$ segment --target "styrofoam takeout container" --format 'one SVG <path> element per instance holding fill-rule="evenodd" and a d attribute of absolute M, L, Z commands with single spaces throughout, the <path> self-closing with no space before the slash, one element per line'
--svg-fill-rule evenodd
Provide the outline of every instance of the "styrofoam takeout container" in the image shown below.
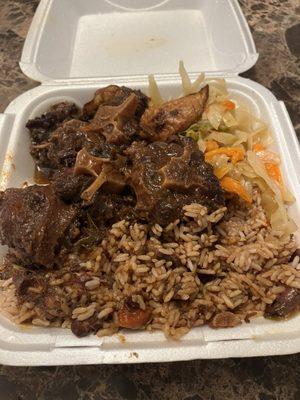
<path fill-rule="evenodd" d="M 155 73 L 159 86 L 166 97 L 179 95 L 181 86 L 177 70 L 179 60 L 183 59 L 191 77 L 196 77 L 200 70 L 211 76 L 226 77 L 231 95 L 248 103 L 254 113 L 268 123 L 274 138 L 274 149 L 281 154 L 284 178 L 296 197 L 296 202 L 290 208 L 290 213 L 300 227 L 300 193 L 299 186 L 300 152 L 294 130 L 283 102 L 279 102 L 267 89 L 256 83 L 237 75 L 254 65 L 258 57 L 249 29 L 236 0 L 74 0 L 41 0 L 33 20 L 25 44 L 20 65 L 26 75 L 43 83 L 15 99 L 0 117 L 0 166 L 2 173 L 0 180 L 0 188 L 22 185 L 26 181 L 33 184 L 34 163 L 29 153 L 29 136 L 24 126 L 28 118 L 41 114 L 52 104 L 63 99 L 70 100 L 81 106 L 91 97 L 97 88 L 113 83 L 141 89 L 147 93 L 147 74 Z M 294 353 L 300 351 L 300 315 L 284 323 L 258 319 L 233 329 L 215 330 L 205 327 L 194 329 L 180 341 L 176 342 L 165 339 L 162 333 L 134 332 L 122 332 L 126 340 L 117 335 L 100 339 L 94 336 L 78 339 L 70 331 L 61 329 L 18 327 L 0 315 L 0 363 L 14 365 L 44 365 L 153 362 L 211 358 L 238 357 Z"/>

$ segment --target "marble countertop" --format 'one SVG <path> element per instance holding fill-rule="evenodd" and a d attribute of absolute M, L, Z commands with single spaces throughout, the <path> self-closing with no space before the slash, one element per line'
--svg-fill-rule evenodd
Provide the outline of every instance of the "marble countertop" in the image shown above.
<path fill-rule="evenodd" d="M 141 399 L 228 400 L 300 400 L 300 355 L 289 356 L 218 360 L 201 360 L 186 362 L 135 365 L 54 367 L 27 368 L 0 366 L 0 400 L 54 400 Z M 243 75 L 268 87 L 280 100 L 284 100 L 300 140 L 300 0 L 239 0 L 249 24 L 260 56 L 257 64 Z M 24 40 L 37 4 L 39 0 L 0 0 L 0 113 L 4 110 L 11 100 L 38 84 L 23 75 L 18 66 Z"/>

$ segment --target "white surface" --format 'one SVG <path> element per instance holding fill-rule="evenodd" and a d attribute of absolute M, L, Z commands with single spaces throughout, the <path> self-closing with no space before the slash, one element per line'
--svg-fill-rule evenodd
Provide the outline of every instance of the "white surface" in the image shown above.
<path fill-rule="evenodd" d="M 167 74 L 177 72 L 179 58 L 183 59 L 189 72 L 204 71 L 208 72 L 239 73 L 251 67 L 257 61 L 257 54 L 250 32 L 236 0 L 167 0 L 163 1 L 145 0 L 121 0 L 112 2 L 107 0 L 42 0 L 34 18 L 25 45 L 20 65 L 24 73 L 33 79 L 41 81 L 59 79 L 143 75 L 151 73 Z M 122 7 L 112 5 L 120 3 Z"/>
<path fill-rule="evenodd" d="M 42 81 L 43 85 L 21 95 L 10 104 L 4 114 L 0 115 L 0 190 L 10 186 L 19 186 L 25 181 L 32 183 L 34 164 L 29 152 L 29 136 L 24 126 L 28 118 L 41 114 L 52 104 L 63 99 L 71 100 L 81 106 L 91 97 L 97 88 L 113 83 L 141 89 L 146 92 L 147 86 L 145 73 L 158 73 L 158 82 L 163 94 L 166 98 L 180 95 L 180 82 L 176 72 L 179 59 L 183 59 L 189 72 L 194 78 L 201 69 L 211 75 L 227 75 L 230 93 L 248 102 L 254 113 L 269 123 L 275 139 L 274 148 L 282 156 L 284 176 L 297 201 L 290 209 L 290 214 L 300 224 L 300 194 L 298 173 L 300 169 L 300 152 L 293 128 L 283 103 L 277 101 L 268 90 L 253 82 L 234 75 L 251 67 L 258 58 L 250 32 L 236 0 L 43 0 L 39 4 L 25 44 L 20 65 L 24 73 L 34 79 Z M 185 360 L 200 358 L 238 357 L 294 353 L 300 351 L 300 316 L 288 321 L 276 323 L 261 319 L 229 330 L 212 330 L 207 327 L 194 329 L 179 342 L 167 341 L 161 333 L 131 332 L 124 333 L 126 340 L 121 344 L 118 335 L 101 339 L 93 336 L 79 339 L 66 330 L 43 328 L 19 328 L 0 315 L 0 363 L 15 365 L 44 365 L 151 362 Z"/>
<path fill-rule="evenodd" d="M 232 329 L 212 330 L 207 327 L 194 329 L 179 342 L 167 341 L 161 332 L 150 334 L 146 332 L 122 332 L 126 339 L 122 344 L 118 335 L 101 339 L 94 336 L 79 339 L 66 330 L 43 328 L 20 328 L 12 324 L 3 317 L 0 317 L 0 363 L 19 365 L 49 365 L 91 363 L 121 363 L 150 362 L 184 360 L 200 358 L 213 358 L 249 356 L 292 353 L 300 351 L 300 315 L 288 321 L 276 322 L 259 319 Z M 46 110 L 49 105 L 63 99 L 71 100 L 82 106 L 93 94 L 96 88 L 106 85 L 108 81 L 94 83 L 55 85 L 42 85 L 22 95 L 10 104 L 2 118 L 3 128 L 0 133 L 6 152 L 0 184 L 2 189 L 8 186 L 18 186 L 33 175 L 33 162 L 30 156 L 28 135 L 24 127 L 28 118 L 39 114 Z M 296 172 L 300 170 L 300 153 L 297 140 L 283 103 L 277 101 L 269 91 L 256 83 L 239 77 L 227 78 L 230 94 L 248 103 L 254 113 L 269 123 L 274 139 L 273 148 L 281 154 L 283 174 L 291 190 L 296 196 L 296 203 L 290 207 L 290 213 L 300 226 L 300 202 L 299 179 Z M 166 97 L 180 95 L 180 84 L 178 79 L 168 80 L 162 78 L 158 83 Z M 144 81 L 137 82 L 135 78 L 127 78 L 126 80 L 116 79 L 115 84 L 126 84 L 133 88 L 140 88 L 146 93 L 148 84 Z M 11 134 L 7 136 L 7 127 L 11 125 Z"/>

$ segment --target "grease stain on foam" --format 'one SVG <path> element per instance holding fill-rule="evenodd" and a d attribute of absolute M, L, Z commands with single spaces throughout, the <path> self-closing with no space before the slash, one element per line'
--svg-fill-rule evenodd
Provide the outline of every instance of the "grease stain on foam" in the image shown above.
<path fill-rule="evenodd" d="M 167 43 L 167 39 L 163 37 L 158 36 L 144 37 L 131 37 L 129 41 L 128 38 L 124 38 L 120 41 L 120 37 L 114 39 L 114 35 L 111 35 L 111 40 L 107 40 L 104 48 L 108 55 L 112 56 L 116 56 L 120 57 L 121 54 L 128 56 L 129 53 L 134 55 L 143 53 L 153 49 L 156 49 L 165 46 Z"/>
<path fill-rule="evenodd" d="M 117 336 L 119 340 L 121 343 L 125 343 L 126 341 L 126 337 L 122 334 L 118 334 Z"/>

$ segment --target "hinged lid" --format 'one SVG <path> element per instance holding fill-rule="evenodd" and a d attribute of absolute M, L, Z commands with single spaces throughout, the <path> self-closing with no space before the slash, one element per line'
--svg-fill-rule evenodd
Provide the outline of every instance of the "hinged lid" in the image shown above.
<path fill-rule="evenodd" d="M 178 61 L 182 59 L 189 73 L 203 72 L 226 75 L 237 74 L 246 70 L 255 64 L 258 56 L 248 25 L 236 0 L 87 0 L 41 0 L 31 25 L 24 47 L 20 64 L 22 71 L 31 78 L 43 82 L 47 81 L 92 78 L 146 75 L 150 73 L 165 74 L 177 73 Z"/>

